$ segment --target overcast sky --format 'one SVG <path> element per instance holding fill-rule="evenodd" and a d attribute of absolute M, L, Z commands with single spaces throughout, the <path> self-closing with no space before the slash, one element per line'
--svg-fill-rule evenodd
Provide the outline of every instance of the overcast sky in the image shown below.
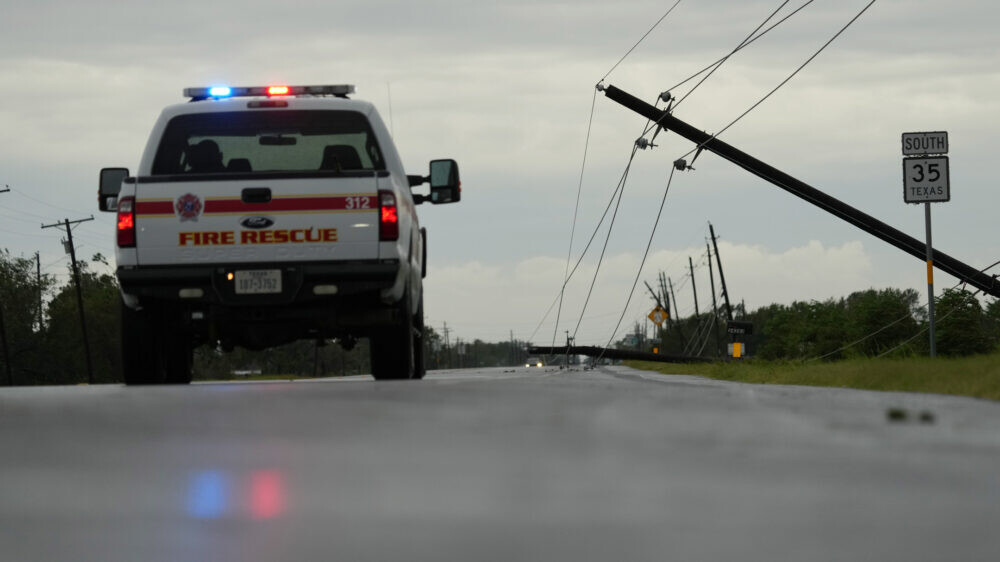
<path fill-rule="evenodd" d="M 113 216 L 96 210 L 96 177 L 101 166 L 136 167 L 150 128 L 163 106 L 181 101 L 183 87 L 224 83 L 236 85 L 350 83 L 392 123 L 397 146 L 410 173 L 423 172 L 431 158 L 452 157 L 460 162 L 464 190 L 461 204 L 419 209 L 429 233 L 429 273 L 425 283 L 427 320 L 439 330 L 445 321 L 463 339 L 529 338 L 557 292 L 564 273 L 593 86 L 673 2 L 627 1 L 473 1 L 157 2 L 0 0 L 0 80 L 7 99 L 0 106 L 0 182 L 13 190 L 0 195 L 0 246 L 26 257 L 40 251 L 44 270 L 66 280 L 60 233 L 39 224 L 95 216 L 75 230 L 80 256 L 112 255 Z M 902 201 L 900 132 L 945 130 L 950 132 L 952 201 L 934 205 L 934 247 L 979 268 L 1000 259 L 992 149 L 1000 120 L 1000 7 L 985 1 L 881 0 L 794 80 L 723 136 L 726 141 L 922 240 L 923 208 Z M 702 263 L 709 220 L 716 227 L 731 297 L 753 308 L 771 303 L 839 297 L 868 287 L 925 287 L 923 263 L 707 153 L 687 172 L 676 175 L 643 277 L 651 281 L 661 268 L 673 279 L 682 314 L 694 310 L 686 257 Z M 675 111 L 676 116 L 707 132 L 717 131 L 787 76 L 868 2 L 864 0 L 818 0 L 770 34 L 731 59 Z M 780 4 L 777 0 L 685 0 L 606 80 L 648 101 L 726 53 Z M 654 220 L 671 162 L 692 148 L 687 141 L 662 133 L 655 150 L 638 153 L 578 343 L 606 342 L 623 307 Z M 598 95 L 581 198 L 573 260 L 595 227 L 645 120 Z M 569 286 L 558 337 L 576 324 L 598 255 L 593 249 Z M 636 293 L 623 330 L 652 307 L 646 294 Z M 707 268 L 694 271 L 702 310 L 710 302 Z M 539 343 L 552 339 L 552 317 L 533 338 Z M 939 273 L 938 289 L 956 281 Z M 785 13 L 805 1 L 792 0 Z"/>

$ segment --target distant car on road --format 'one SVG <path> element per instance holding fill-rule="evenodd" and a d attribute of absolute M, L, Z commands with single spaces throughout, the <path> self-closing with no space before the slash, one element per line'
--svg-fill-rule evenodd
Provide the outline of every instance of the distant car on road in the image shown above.
<path fill-rule="evenodd" d="M 525 367 L 536 367 L 540 368 L 544 366 L 542 360 L 536 357 L 530 357 L 526 360 Z"/>

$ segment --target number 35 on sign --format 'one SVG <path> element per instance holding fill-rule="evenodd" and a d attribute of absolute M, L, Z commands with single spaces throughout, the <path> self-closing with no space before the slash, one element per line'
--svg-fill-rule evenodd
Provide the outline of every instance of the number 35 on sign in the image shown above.
<path fill-rule="evenodd" d="M 904 199 L 906 203 L 944 202 L 950 201 L 949 161 L 947 156 L 936 156 L 932 157 L 916 157 L 903 159 Z"/>

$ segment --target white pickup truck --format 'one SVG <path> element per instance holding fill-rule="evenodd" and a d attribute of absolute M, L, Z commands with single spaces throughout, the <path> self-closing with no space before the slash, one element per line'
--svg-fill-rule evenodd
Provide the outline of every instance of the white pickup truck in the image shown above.
<path fill-rule="evenodd" d="M 388 130 L 371 103 L 347 98 L 355 89 L 348 85 L 187 88 L 184 93 L 191 101 L 165 108 L 154 127 L 134 177 L 124 168 L 102 168 L 99 186 L 99 209 L 117 213 L 116 236 L 117 276 L 122 292 L 122 368 L 126 384 L 189 383 L 192 377 L 193 348 L 204 344 L 230 351 L 235 345 L 257 350 L 301 339 L 335 339 L 348 348 L 360 337 L 370 338 L 372 372 L 376 379 L 420 379 L 424 373 L 422 280 L 426 273 L 426 232 L 419 224 L 414 205 L 456 203 L 461 195 L 458 167 L 454 160 L 431 160 L 428 176 L 407 176 Z M 430 196 L 411 193 L 411 188 L 429 182 Z"/>

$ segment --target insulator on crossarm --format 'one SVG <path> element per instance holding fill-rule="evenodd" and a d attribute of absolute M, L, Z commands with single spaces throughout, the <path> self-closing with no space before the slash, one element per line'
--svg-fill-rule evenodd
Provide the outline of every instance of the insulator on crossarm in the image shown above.
<path fill-rule="evenodd" d="M 679 159 L 674 162 L 675 169 L 679 171 L 694 170 L 694 168 L 690 167 L 685 159 Z"/>
<path fill-rule="evenodd" d="M 635 141 L 635 145 L 640 149 L 644 150 L 648 148 L 654 148 L 658 145 L 653 144 L 652 142 L 648 140 L 644 137 L 641 137 Z"/>

